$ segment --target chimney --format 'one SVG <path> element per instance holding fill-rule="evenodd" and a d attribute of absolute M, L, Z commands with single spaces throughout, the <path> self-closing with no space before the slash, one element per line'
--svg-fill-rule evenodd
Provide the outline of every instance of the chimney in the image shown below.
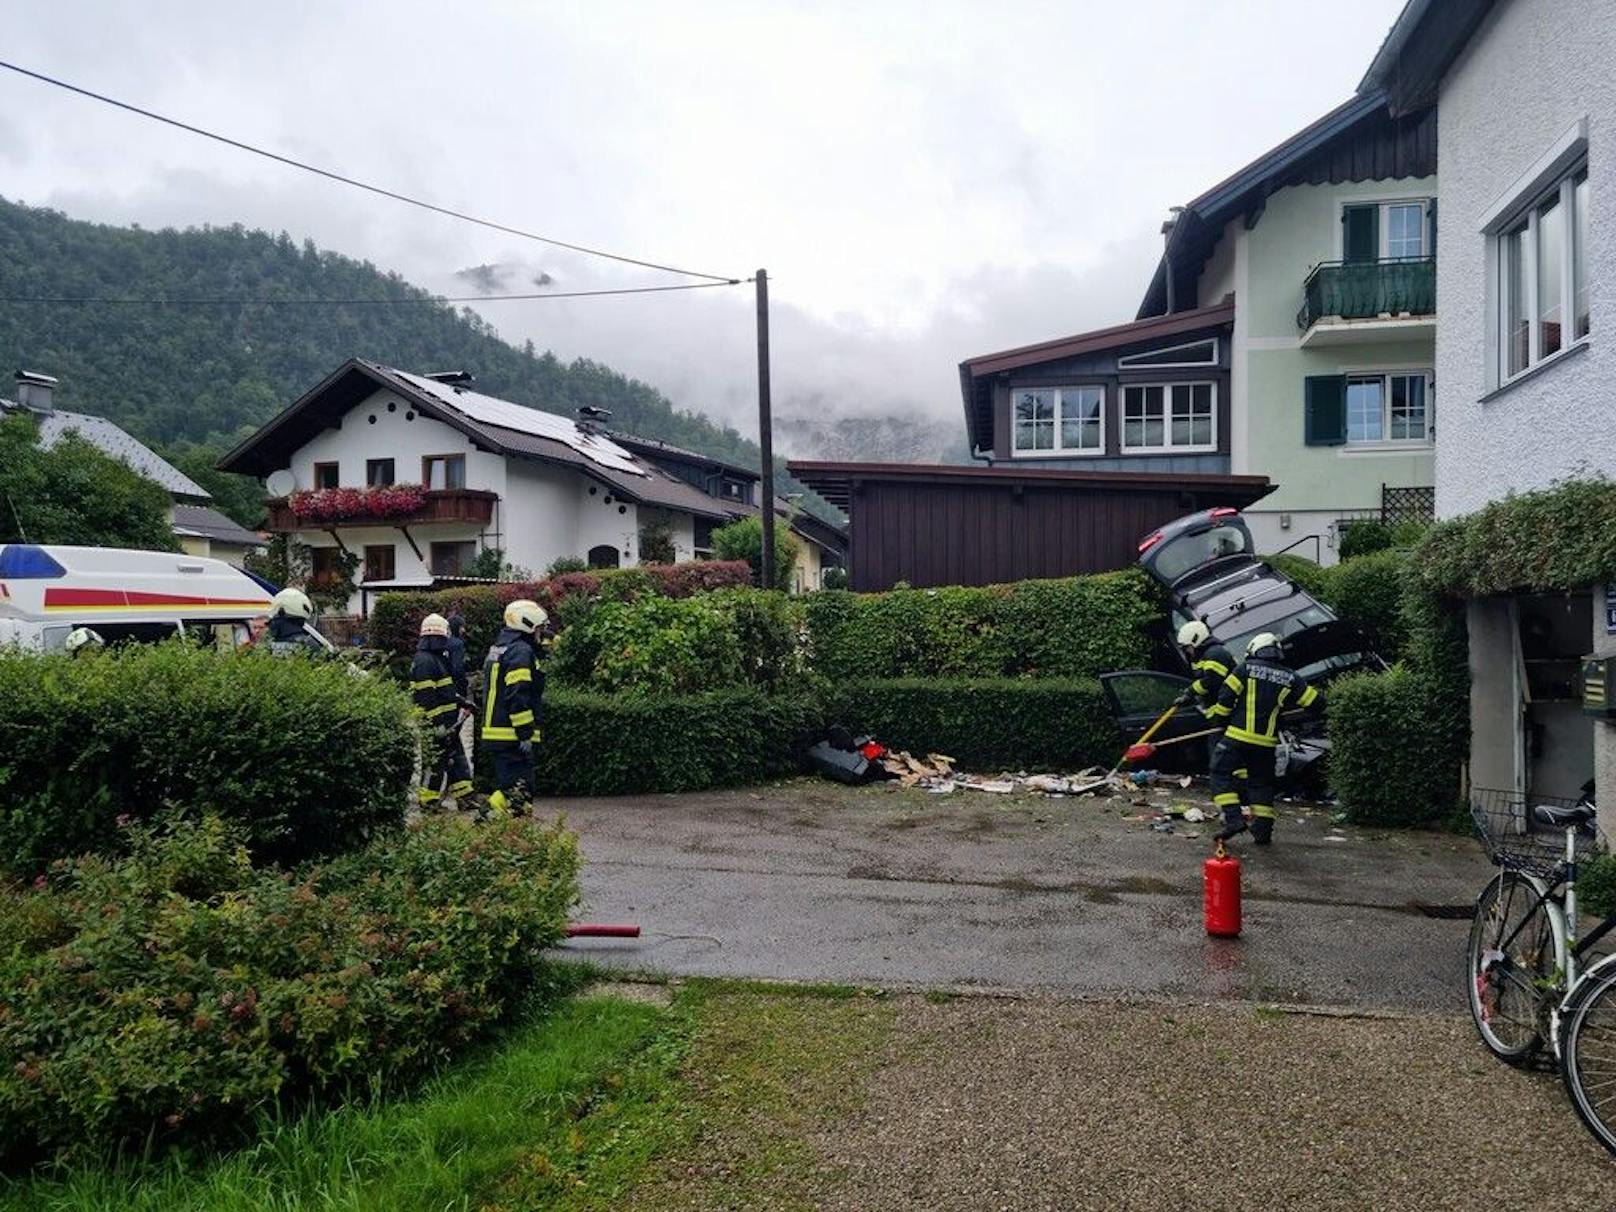
<path fill-rule="evenodd" d="M 577 408 L 576 428 L 583 434 L 598 434 L 603 433 L 612 415 L 611 411 L 600 407 L 586 405 Z"/>
<path fill-rule="evenodd" d="M 54 411 L 53 396 L 59 379 L 40 373 L 20 369 L 15 372 L 16 396 L 18 404 L 38 414 L 48 414 Z"/>

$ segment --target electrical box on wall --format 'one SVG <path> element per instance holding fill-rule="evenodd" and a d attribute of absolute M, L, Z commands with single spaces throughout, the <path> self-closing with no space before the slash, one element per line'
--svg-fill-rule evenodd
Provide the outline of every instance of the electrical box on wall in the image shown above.
<path fill-rule="evenodd" d="M 1616 719 L 1616 656 L 1583 658 L 1583 714 L 1608 719 Z"/>

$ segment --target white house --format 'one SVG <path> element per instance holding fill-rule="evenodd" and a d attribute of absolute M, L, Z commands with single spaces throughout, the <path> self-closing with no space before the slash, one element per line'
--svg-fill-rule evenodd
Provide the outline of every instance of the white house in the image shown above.
<path fill-rule="evenodd" d="M 1386 94 L 1395 113 L 1437 103 L 1441 201 L 1438 230 L 1436 378 L 1442 389 L 1442 431 L 1436 454 L 1436 509 L 1441 518 L 1466 514 L 1510 493 L 1549 487 L 1561 479 L 1616 476 L 1616 350 L 1609 328 L 1616 298 L 1616 10 L 1616 0 L 1409 0 L 1370 68 L 1361 88 Z M 1469 601 L 1472 678 L 1472 785 L 1538 796 L 1573 796 L 1591 774 L 1605 803 L 1605 833 L 1616 836 L 1616 729 L 1580 714 L 1577 659 L 1590 652 L 1616 654 L 1616 621 L 1607 620 L 1605 587 L 1587 586 L 1553 594 L 1512 594 Z"/>
<path fill-rule="evenodd" d="M 580 557 L 596 568 L 638 564 L 641 529 L 660 524 L 667 528 L 680 561 L 697 557 L 700 537 L 751 508 L 750 501 L 718 499 L 616 441 L 588 417 L 575 421 L 475 392 L 464 373 L 420 375 L 352 358 L 224 458 L 222 469 L 264 477 L 270 492 L 270 530 L 291 534 L 314 550 L 316 577 L 337 574 L 345 551 L 360 561 L 350 613 L 365 614 L 373 591 L 430 585 L 437 577 L 466 575 L 480 551 L 498 548 L 508 562 L 540 573 L 558 557 Z"/>

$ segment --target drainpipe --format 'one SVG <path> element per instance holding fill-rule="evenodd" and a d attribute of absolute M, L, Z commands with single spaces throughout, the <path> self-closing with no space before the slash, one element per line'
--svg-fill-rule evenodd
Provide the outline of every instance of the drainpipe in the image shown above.
<path fill-rule="evenodd" d="M 1173 268 L 1171 248 L 1172 244 L 1172 235 L 1185 208 L 1181 206 L 1172 206 L 1170 210 L 1169 219 L 1162 224 L 1161 231 L 1164 238 L 1163 260 L 1165 288 L 1166 314 L 1171 315 L 1176 311 L 1175 290 L 1175 277 Z"/>

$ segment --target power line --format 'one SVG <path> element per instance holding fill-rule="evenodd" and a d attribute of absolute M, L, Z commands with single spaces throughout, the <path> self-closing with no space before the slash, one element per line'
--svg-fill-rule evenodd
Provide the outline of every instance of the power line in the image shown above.
<path fill-rule="evenodd" d="M 642 294 L 711 289 L 743 284 L 753 279 L 562 292 L 543 292 L 497 295 L 438 296 L 426 295 L 396 298 L 257 298 L 142 298 L 128 297 L 0 296 L 0 304 L 53 305 L 170 306 L 212 307 L 235 306 L 384 306 L 539 300 Z"/>
<path fill-rule="evenodd" d="M 549 237 L 489 220 L 413 197 L 270 151 L 143 108 L 0 59 L 0 67 L 33 79 L 249 153 L 390 199 L 507 234 L 580 253 L 663 272 L 706 279 L 716 284 L 737 285 L 741 279 L 684 269 L 666 264 L 630 257 Z"/>

